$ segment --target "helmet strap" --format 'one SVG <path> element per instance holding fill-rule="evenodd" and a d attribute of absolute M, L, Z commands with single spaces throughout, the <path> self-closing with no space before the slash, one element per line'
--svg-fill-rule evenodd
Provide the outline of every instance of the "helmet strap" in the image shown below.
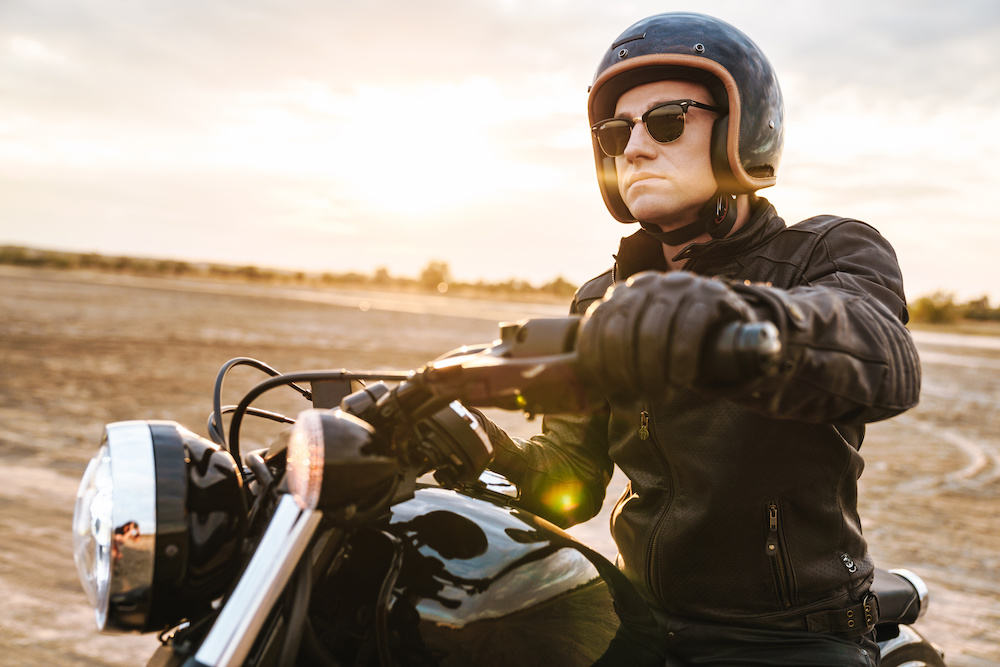
<path fill-rule="evenodd" d="M 699 216 L 695 221 L 676 229 L 666 232 L 662 231 L 658 226 L 647 223 L 640 222 L 640 226 L 652 237 L 669 246 L 679 246 L 706 232 L 714 239 L 721 239 L 728 235 L 732 230 L 737 218 L 737 208 L 735 204 L 735 196 L 721 192 L 717 192 L 714 196 L 699 209 Z"/>

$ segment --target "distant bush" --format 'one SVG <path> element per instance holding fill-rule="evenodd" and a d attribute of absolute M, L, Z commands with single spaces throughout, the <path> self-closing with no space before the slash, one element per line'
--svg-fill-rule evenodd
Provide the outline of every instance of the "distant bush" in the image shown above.
<path fill-rule="evenodd" d="M 927 296 L 920 297 L 909 306 L 910 315 L 914 321 L 932 324 L 952 324 L 962 320 L 989 321 L 1000 321 L 1000 308 L 991 308 L 987 296 L 965 303 L 957 303 L 953 294 L 939 291 Z"/>
<path fill-rule="evenodd" d="M 961 307 L 962 311 L 962 316 L 967 319 L 981 321 L 1000 321 L 1000 307 L 996 308 L 990 308 L 988 297 L 984 296 L 979 299 L 968 302 Z"/>
<path fill-rule="evenodd" d="M 912 318 L 917 321 L 938 324 L 954 323 L 961 317 L 961 309 L 955 304 L 953 295 L 945 292 L 936 292 L 930 295 L 918 298 L 909 308 Z"/>

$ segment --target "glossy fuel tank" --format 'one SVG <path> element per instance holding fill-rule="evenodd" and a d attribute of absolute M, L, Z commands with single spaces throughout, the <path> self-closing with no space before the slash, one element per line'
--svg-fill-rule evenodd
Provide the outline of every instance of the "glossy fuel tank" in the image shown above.
<path fill-rule="evenodd" d="M 372 642 L 372 633 L 364 629 L 364 620 L 378 617 L 378 601 L 372 597 L 372 589 L 385 589 L 385 578 L 395 576 L 390 601 L 383 601 L 389 645 L 395 661 L 408 665 L 491 665 L 536 664 L 551 667 L 559 665 L 591 665 L 606 652 L 621 624 L 614 602 L 625 615 L 643 620 L 648 612 L 633 587 L 610 562 L 553 525 L 526 512 L 483 498 L 434 487 L 418 488 L 413 498 L 392 508 L 392 515 L 379 531 L 356 535 L 337 578 L 338 605 L 355 605 L 355 634 Z M 353 588 L 345 599 L 345 588 Z"/>

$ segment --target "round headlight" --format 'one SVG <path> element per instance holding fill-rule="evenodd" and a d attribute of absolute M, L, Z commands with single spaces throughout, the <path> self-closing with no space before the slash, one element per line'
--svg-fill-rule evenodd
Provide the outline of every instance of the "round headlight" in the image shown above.
<path fill-rule="evenodd" d="M 95 619 L 99 629 L 108 629 L 121 611 L 127 616 L 146 613 L 151 590 L 156 532 L 156 478 L 152 435 L 147 422 L 122 422 L 106 426 L 103 442 L 95 458 L 90 462 L 79 487 L 74 516 L 74 555 L 82 584 L 95 610 Z"/>
<path fill-rule="evenodd" d="M 74 555 L 83 588 L 95 610 L 96 624 L 101 631 L 149 631 L 164 628 L 208 605 L 226 589 L 237 570 L 247 511 L 240 474 L 230 453 L 170 421 L 131 421 L 108 424 L 98 453 L 88 466 L 78 490 L 73 523 Z"/>
<path fill-rule="evenodd" d="M 107 590 L 110 572 L 110 554 L 113 517 L 111 509 L 113 504 L 109 454 L 107 446 L 102 446 L 96 456 L 90 461 L 81 481 L 77 496 L 74 514 L 74 557 L 83 587 L 90 603 L 97 610 L 99 626 L 101 617 L 106 615 Z"/>

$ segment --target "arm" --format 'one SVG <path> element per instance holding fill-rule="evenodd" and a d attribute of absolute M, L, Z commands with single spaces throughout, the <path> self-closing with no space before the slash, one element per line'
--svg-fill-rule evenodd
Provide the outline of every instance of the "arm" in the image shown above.
<path fill-rule="evenodd" d="M 733 400 L 774 417 L 826 423 L 867 423 L 891 417 L 917 404 L 920 387 L 920 364 L 913 341 L 904 325 L 907 315 L 900 270 L 891 246 L 875 229 L 858 221 L 844 221 L 831 228 L 813 248 L 799 286 L 785 291 L 761 285 L 736 285 L 733 289 L 751 305 L 757 317 L 775 322 L 781 332 L 785 351 L 780 374 L 722 392 Z"/>
<path fill-rule="evenodd" d="M 477 409 L 477 414 L 495 448 L 494 460 L 489 468 L 502 474 L 520 490 L 519 506 L 564 528 L 590 519 L 600 511 L 614 467 L 608 453 L 607 431 L 609 415 L 606 411 L 587 415 L 544 415 L 542 423 L 542 433 L 528 439 L 512 438 Z M 580 315 L 590 303 L 601 298 L 613 279 L 609 271 L 579 288 L 570 309 L 571 314 Z"/>
<path fill-rule="evenodd" d="M 769 263 L 800 264 L 801 275 L 790 290 L 759 284 L 728 283 L 685 272 L 639 273 L 611 289 L 605 299 L 588 310 L 577 342 L 582 374 L 603 386 L 609 395 L 661 397 L 673 386 L 687 387 L 723 397 L 775 418 L 837 424 L 864 423 L 887 418 L 917 404 L 921 373 L 915 347 L 904 325 L 906 311 L 899 268 L 890 245 L 871 227 L 856 221 L 845 220 L 808 230 L 808 252 L 801 256 L 760 254 L 753 261 L 763 263 L 748 273 L 767 276 Z M 777 373 L 734 385 L 722 385 L 707 376 L 707 360 L 715 333 L 729 321 L 772 320 L 782 333 L 784 355 Z"/>
<path fill-rule="evenodd" d="M 502 474 L 520 489 L 520 506 L 564 528 L 590 519 L 600 511 L 605 497 L 605 491 L 613 472 L 613 464 L 607 454 L 607 414 L 575 415 L 547 415 L 543 418 L 542 433 L 529 439 L 512 438 L 482 414 L 477 413 L 495 447 L 495 458 L 490 468 Z"/>

